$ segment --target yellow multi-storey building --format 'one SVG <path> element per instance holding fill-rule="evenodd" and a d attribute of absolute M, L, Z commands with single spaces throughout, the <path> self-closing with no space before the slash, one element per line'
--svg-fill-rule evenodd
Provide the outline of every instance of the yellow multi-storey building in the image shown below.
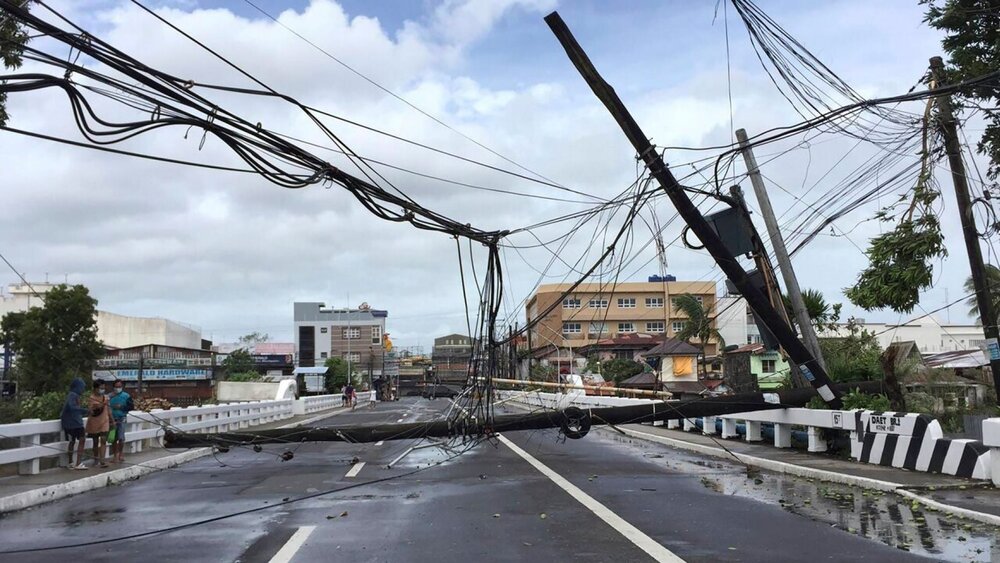
<path fill-rule="evenodd" d="M 716 301 L 716 282 L 651 281 L 647 282 L 625 282 L 616 284 L 583 283 L 567 294 L 571 284 L 542 284 L 526 304 L 527 322 L 538 321 L 529 332 L 530 348 L 536 349 L 551 345 L 560 349 L 572 349 L 604 339 L 632 333 L 673 336 L 682 330 L 688 317 L 673 305 L 672 299 L 684 294 L 692 294 L 715 315 Z M 705 355 L 717 354 L 717 342 L 706 343 Z"/>

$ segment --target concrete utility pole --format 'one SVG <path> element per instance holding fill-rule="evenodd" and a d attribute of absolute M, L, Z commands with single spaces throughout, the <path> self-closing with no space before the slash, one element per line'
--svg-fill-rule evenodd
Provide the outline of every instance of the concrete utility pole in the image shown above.
<path fill-rule="evenodd" d="M 808 314 L 794 270 L 765 187 L 763 183 L 755 157 L 749 144 L 746 132 L 743 128 L 737 130 L 736 134 L 754 191 L 773 247 L 780 271 L 784 280 L 803 342 L 820 365 L 826 368 L 817 337 Z"/>
<path fill-rule="evenodd" d="M 741 190 L 737 185 L 731 188 L 731 196 L 737 201 L 750 229 L 752 241 L 754 248 L 753 256 L 757 267 L 757 271 L 761 273 L 765 282 L 766 294 L 784 321 L 790 325 L 788 314 L 781 296 L 780 289 L 775 278 L 774 270 L 763 242 L 753 224 Z M 789 364 L 792 386 L 797 388 L 810 387 L 809 381 L 794 362 Z M 783 356 L 787 355 L 787 352 L 782 351 Z"/>
<path fill-rule="evenodd" d="M 569 58 L 596 95 L 610 112 L 650 172 L 670 199 L 678 212 L 715 260 L 721 269 L 737 288 L 760 319 L 768 328 L 827 404 L 836 409 L 841 409 L 842 403 L 840 392 L 831 387 L 832 383 L 822 365 L 818 363 L 762 292 L 753 285 L 746 272 L 693 203 L 615 92 L 602 78 L 559 15 L 554 11 L 544 19 L 564 48 Z"/>
<path fill-rule="evenodd" d="M 987 280 L 978 233 L 972 209 L 964 164 L 957 132 L 957 127 L 949 94 L 935 98 L 939 113 L 938 126 L 945 141 L 945 148 L 949 161 L 964 238 L 969 258 L 971 273 L 976 295 L 976 300 L 987 343 L 987 351 L 995 389 L 1000 390 L 1000 332 L 997 325 L 998 318 L 991 298 Z M 940 87 L 943 79 L 943 63 L 941 57 L 931 57 L 930 64 L 936 87 Z"/>

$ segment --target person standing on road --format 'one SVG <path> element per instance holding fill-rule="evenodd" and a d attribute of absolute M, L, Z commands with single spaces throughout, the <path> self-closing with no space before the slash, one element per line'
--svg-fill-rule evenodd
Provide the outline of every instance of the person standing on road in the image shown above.
<path fill-rule="evenodd" d="M 134 408 L 134 403 L 130 395 L 124 391 L 124 382 L 120 380 L 116 380 L 114 384 L 114 390 L 112 395 L 109 400 L 113 422 L 113 428 L 109 435 L 109 439 L 111 450 L 112 462 L 117 463 L 124 463 L 124 457 L 125 429 L 125 424 L 128 413 Z"/>
<path fill-rule="evenodd" d="M 349 382 L 344 389 L 344 393 L 347 398 L 347 404 L 353 408 L 356 404 L 355 391 L 353 384 Z"/>
<path fill-rule="evenodd" d="M 100 380 L 93 380 L 92 392 L 88 399 L 89 415 L 85 427 L 87 437 L 93 440 L 93 455 L 96 463 L 101 467 L 108 467 L 105 458 L 107 435 L 113 423 L 111 411 L 104 382 Z"/>
<path fill-rule="evenodd" d="M 89 410 L 82 404 L 85 385 L 84 380 L 78 377 L 71 382 L 67 398 L 61 413 L 61 424 L 68 441 L 69 468 L 85 471 L 86 467 L 83 463 L 83 458 L 85 450 L 85 444 L 83 415 Z M 75 447 L 77 454 L 76 461 L 74 464 L 73 452 Z"/>

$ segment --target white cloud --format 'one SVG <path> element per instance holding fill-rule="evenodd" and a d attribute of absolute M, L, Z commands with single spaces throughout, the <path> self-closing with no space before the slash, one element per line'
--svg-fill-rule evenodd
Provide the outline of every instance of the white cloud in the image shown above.
<path fill-rule="evenodd" d="M 390 328 L 397 345 L 428 344 L 434 335 L 464 328 L 455 242 L 446 236 L 379 221 L 342 189 L 283 190 L 253 175 L 207 171 L 102 154 L 2 133 L 0 137 L 0 163 L 4 170 L 2 251 L 31 277 L 68 272 L 72 281 L 88 283 L 105 308 L 123 313 L 169 317 L 199 325 L 217 340 L 258 329 L 290 339 L 292 301 L 316 299 L 341 304 L 367 302 L 390 310 Z M 431 8 L 425 20 L 406 22 L 394 34 L 373 17 L 349 14 L 331 0 L 315 0 L 302 12 L 287 10 L 278 15 L 281 22 L 430 113 L 524 165 L 576 189 L 606 197 L 619 193 L 635 178 L 634 154 L 609 116 L 575 74 L 563 81 L 566 60 L 538 83 L 490 85 L 490 69 L 470 64 L 472 47 L 489 36 L 499 20 L 524 11 L 534 17 L 553 8 L 553 2 L 446 1 Z M 174 3 L 159 13 L 266 82 L 317 107 L 504 168 L 515 168 L 361 80 L 272 21 Z M 724 63 L 704 53 L 695 66 L 671 62 L 669 80 L 651 88 L 647 80 L 618 84 L 644 128 L 660 144 L 708 145 L 728 142 L 730 134 Z M 105 1 L 68 6 L 115 45 L 156 67 L 200 81 L 251 86 L 251 82 L 130 4 Z M 427 207 L 484 229 L 511 228 L 582 209 L 580 205 L 517 198 L 451 186 L 396 171 L 380 170 L 394 183 Z M 327 118 L 323 120 L 358 153 L 399 166 L 468 183 L 572 199 L 586 199 L 413 148 Z M 734 73 L 734 118 L 752 134 L 796 119 L 754 66 Z M 797 259 L 803 284 L 835 295 L 864 265 L 857 251 L 840 240 L 821 237 Z M 205 92 L 206 96 L 271 129 L 321 144 L 330 144 L 302 114 L 282 102 Z M 201 131 L 173 129 L 139 137 L 122 148 L 238 167 L 242 164 L 217 139 L 209 138 L 199 152 Z M 12 126 L 77 138 L 63 95 L 53 91 L 11 96 Z M 847 61 L 873 47 L 908 55 L 905 40 L 926 46 L 928 33 L 914 31 L 884 15 L 878 22 L 831 18 L 830 27 L 866 31 L 868 39 L 846 49 Z M 517 306 L 551 256 L 544 248 L 521 250 L 530 267 L 514 251 L 505 251 L 509 310 L 523 320 Z M 867 68 L 852 68 L 859 90 L 885 94 L 909 85 L 912 64 L 895 64 L 889 54 Z M 671 271 L 683 278 L 716 275 L 707 256 L 677 246 L 667 251 Z M 794 189 L 802 185 L 807 156 L 799 151 L 766 166 L 770 177 Z M 561 257 L 572 264 L 588 248 L 592 260 L 605 242 L 594 221 L 584 226 Z M 851 146 L 837 141 L 813 148 L 810 178 L 815 179 Z M 662 53 L 644 54 L 631 42 L 607 59 L 662 61 Z M 658 271 L 649 249 L 624 271 L 641 277 Z M 691 172 L 680 163 L 708 155 L 673 151 L 667 155 L 678 176 Z M 537 233 L 542 240 L 555 239 L 573 224 L 569 222 Z M 655 210 L 662 221 L 674 212 L 661 197 Z M 336 154 L 310 149 L 348 170 L 348 163 Z M 775 192 L 775 207 L 786 210 L 795 200 Z M 900 47 L 880 43 L 872 28 L 886 32 Z M 649 238 L 644 224 L 636 229 L 635 248 Z M 548 281 L 558 281 L 568 268 L 557 262 Z M 844 258 L 835 276 L 829 273 L 830 255 Z M 870 224 L 851 235 L 863 246 Z M 536 242 L 522 233 L 511 240 L 521 245 Z M 956 296 L 961 274 L 948 274 Z M 958 244 L 953 223 L 947 223 L 951 244 Z M 664 238 L 671 241 L 680 230 L 675 222 Z M 662 50 L 669 49 L 671 38 L 658 38 Z M 138 116 L 115 109 L 116 116 Z"/>

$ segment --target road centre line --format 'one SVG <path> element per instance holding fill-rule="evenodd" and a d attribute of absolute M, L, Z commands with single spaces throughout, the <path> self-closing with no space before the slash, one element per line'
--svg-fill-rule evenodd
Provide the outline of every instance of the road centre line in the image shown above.
<path fill-rule="evenodd" d="M 384 444 L 384 441 L 377 441 L 379 442 L 375 443 L 375 446 L 380 446 Z"/>
<path fill-rule="evenodd" d="M 548 467 L 502 435 L 498 434 L 498 439 L 532 466 L 631 542 L 656 560 L 661 562 L 684 563 L 682 559 L 612 511 L 559 474 Z"/>
<path fill-rule="evenodd" d="M 348 478 L 352 478 L 358 475 L 358 474 L 365 464 L 365 462 L 359 462 L 354 464 L 344 477 Z"/>
<path fill-rule="evenodd" d="M 281 548 L 269 561 L 269 563 L 289 563 L 297 552 L 305 542 L 311 533 L 315 530 L 316 526 L 303 526 L 298 529 Z"/>

